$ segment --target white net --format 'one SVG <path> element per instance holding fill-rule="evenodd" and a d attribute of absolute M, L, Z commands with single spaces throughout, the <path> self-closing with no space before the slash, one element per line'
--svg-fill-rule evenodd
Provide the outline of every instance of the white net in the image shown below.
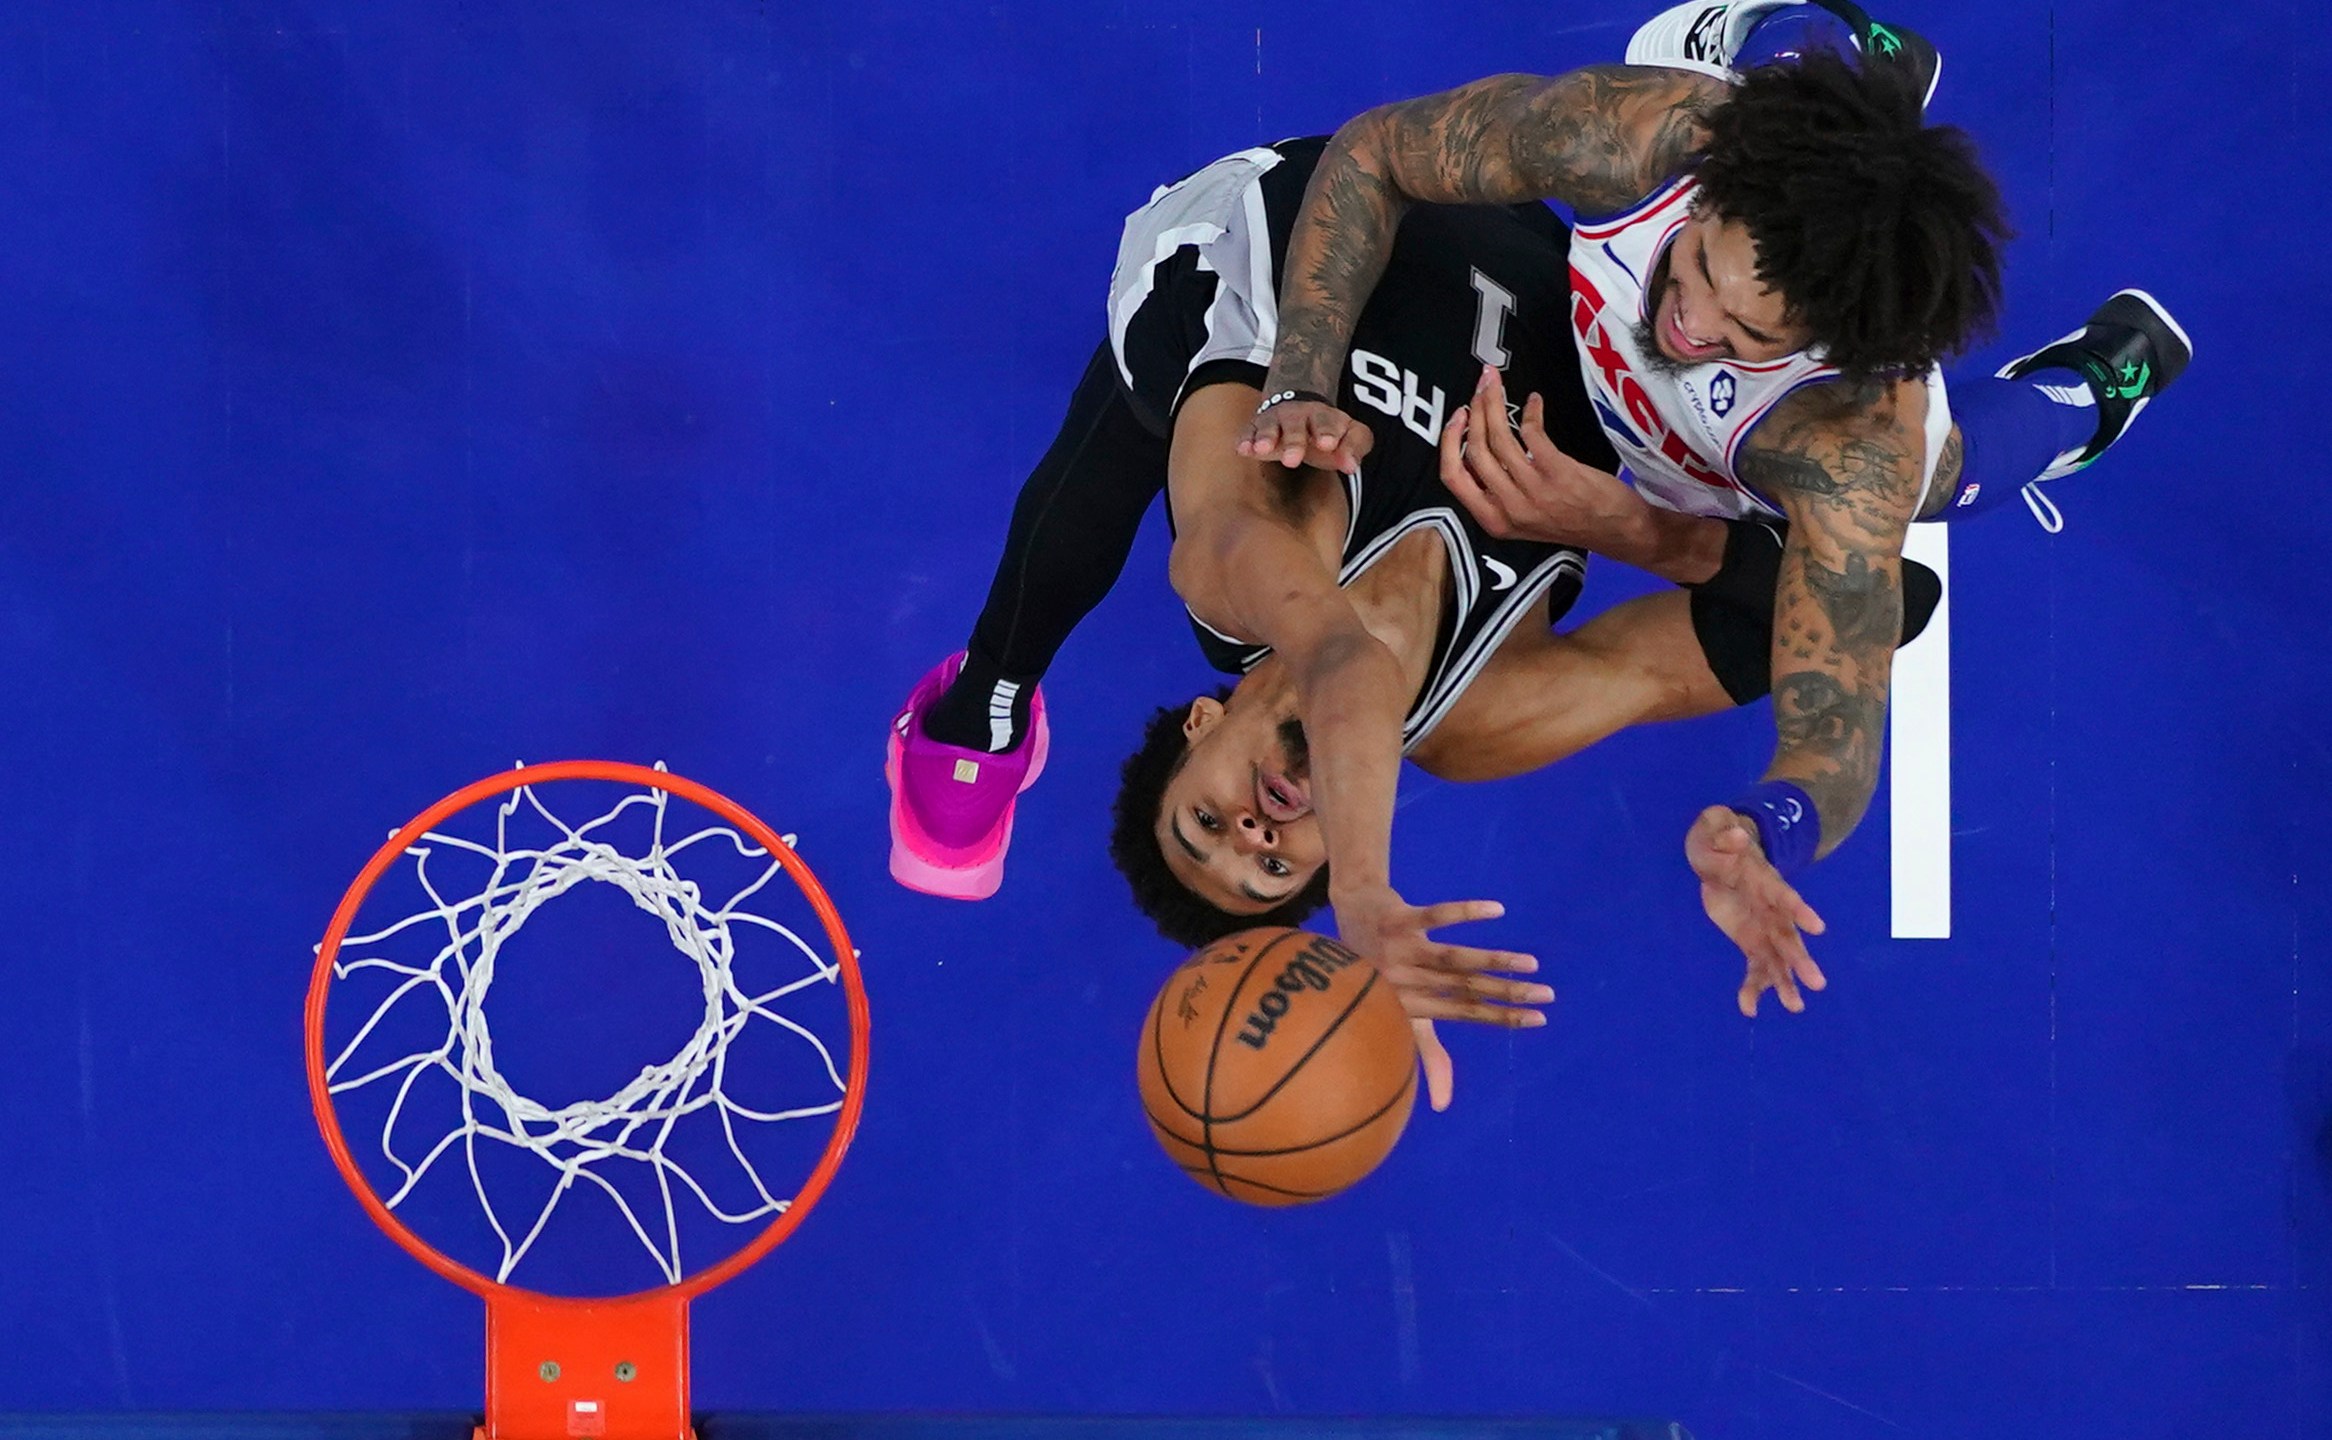
<path fill-rule="evenodd" d="M 431 831 L 405 846 L 422 909 L 343 940 L 333 969 L 336 997 L 353 976 L 386 984 L 352 1037 L 331 1054 L 325 1074 L 333 1097 L 364 1090 L 386 1099 L 378 1146 L 387 1166 L 380 1198 L 395 1210 L 450 1156 L 459 1156 L 501 1252 L 494 1278 L 505 1281 L 540 1239 L 561 1201 L 581 1190 L 605 1195 L 669 1284 L 681 1280 L 684 1212 L 739 1226 L 781 1214 L 792 1202 L 753 1159 L 748 1131 L 837 1113 L 846 1093 L 845 1069 L 826 1040 L 780 1007 L 813 987 L 838 988 L 841 968 L 784 921 L 759 912 L 780 892 L 799 898 L 776 858 L 718 818 L 667 840 L 668 792 L 633 788 L 605 809 L 609 787 L 521 785 L 496 799 L 490 839 Z M 551 1105 L 518 1092 L 498 1067 L 486 1003 L 510 939 L 544 906 L 590 881 L 615 886 L 656 919 L 702 981 L 702 1018 L 675 1054 L 648 1066 L 609 1096 Z M 750 1031 L 764 1053 L 773 1038 L 798 1051 L 812 1092 L 787 1105 L 746 1104 L 730 1094 L 732 1052 Z M 548 1169 L 548 1184 L 513 1215 L 496 1205 L 485 1176 L 494 1151 L 527 1156 Z M 739 943 L 748 933 L 775 936 L 791 959 L 751 993 L 737 979 Z M 600 812 L 577 823 L 559 818 L 539 792 L 581 791 Z M 444 1021 L 444 1040 L 413 1050 L 415 1007 Z M 707 1155 L 736 1168 L 715 1185 L 698 1179 Z M 485 885 L 446 885 L 444 874 L 483 866 Z M 683 877 L 690 871 L 729 871 L 709 903 L 702 880 Z M 618 1182 L 615 1168 L 645 1166 L 652 1186 Z M 717 1142 L 675 1146 L 685 1132 L 716 1126 Z M 689 864 L 699 847 L 720 853 L 722 865 Z M 454 1103 L 423 1103 L 420 1095 L 449 1086 Z"/>

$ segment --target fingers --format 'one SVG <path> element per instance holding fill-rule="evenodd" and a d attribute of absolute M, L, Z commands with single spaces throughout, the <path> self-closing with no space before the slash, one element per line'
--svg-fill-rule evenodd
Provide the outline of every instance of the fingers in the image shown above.
<path fill-rule="evenodd" d="M 1241 456 L 1268 461 L 1275 460 L 1290 469 L 1312 464 L 1352 474 L 1373 447 L 1373 436 L 1368 427 L 1334 407 L 1313 402 L 1288 401 L 1255 415 L 1235 449 Z"/>
<path fill-rule="evenodd" d="M 1826 989 L 1827 980 L 1794 926 L 1785 926 L 1763 937 L 1763 943 L 1743 946 L 1749 962 L 1736 1000 L 1744 1017 L 1755 1018 L 1763 992 L 1772 989 L 1787 1013 L 1802 1014 L 1806 1007 L 1802 989 L 1818 992 Z"/>
<path fill-rule="evenodd" d="M 1789 970 L 1784 969 L 1771 978 L 1772 987 L 1787 1013 L 1802 1014 L 1805 1009 L 1805 1003 L 1793 976 Z"/>
<path fill-rule="evenodd" d="M 1264 411 L 1252 418 L 1235 448 L 1237 454 L 1243 457 L 1259 459 L 1270 455 L 1279 449 L 1281 437 L 1281 424 L 1271 411 Z"/>
<path fill-rule="evenodd" d="M 1526 451 L 1532 455 L 1547 454 L 1553 447 L 1544 425 L 1544 397 L 1535 392 L 1528 397 L 1524 409 L 1521 430 L 1522 443 Z"/>
<path fill-rule="evenodd" d="M 1494 534 L 1502 534 L 1511 522 L 1496 499 L 1474 474 L 1468 464 L 1469 409 L 1461 405 L 1444 428 L 1440 443 L 1440 476 L 1444 485 L 1484 527 Z"/>
<path fill-rule="evenodd" d="M 1384 973 L 1412 1015 L 1432 1015 L 1450 1013 L 1438 1007 L 1455 1006 L 1465 1010 L 1469 1019 L 1485 1014 L 1510 1015 L 1553 1003 L 1555 994 L 1551 987 L 1534 981 L 1509 979 L 1491 975 L 1424 967 L 1407 967 Z"/>
<path fill-rule="evenodd" d="M 1793 964 L 1793 970 L 1798 981 L 1808 989 L 1819 992 L 1826 989 L 1826 977 L 1817 964 L 1801 945 L 1800 954 Z"/>
<path fill-rule="evenodd" d="M 1760 956 L 1750 961 L 1737 996 L 1737 1003 L 1744 1017 L 1756 1018 L 1762 996 L 1768 989 L 1773 990 L 1786 1011 L 1794 1014 L 1803 1013 L 1805 1004 L 1788 967 L 1769 956 Z"/>
<path fill-rule="evenodd" d="M 1412 1028 L 1426 1080 L 1427 1093 L 1431 1108 L 1437 1112 L 1446 1110 L 1451 1102 L 1454 1086 L 1454 1069 L 1450 1056 L 1439 1040 L 1432 1021 L 1427 1019 L 1412 1020 Z"/>
<path fill-rule="evenodd" d="M 1538 1006 L 1552 1003 L 1556 995 L 1551 987 L 1539 982 L 1504 978 L 1498 975 L 1473 971 L 1436 971 L 1425 972 L 1436 978 L 1413 984 L 1410 988 L 1450 998 L 1485 1001 L 1512 1006 Z"/>
<path fill-rule="evenodd" d="M 1540 1028 L 1546 1025 L 1548 1019 L 1540 1010 L 1498 1005 L 1441 995 L 1408 992 L 1401 996 L 1407 1013 L 1414 1019 L 1443 1019 L 1483 1024 L 1509 1029 Z"/>
<path fill-rule="evenodd" d="M 1403 969 L 1415 968 L 1450 972 L 1457 975 L 1476 975 L 1495 973 L 1531 975 L 1538 972 L 1540 966 L 1536 956 L 1526 953 L 1437 943 L 1430 947 L 1422 959 Z"/>
<path fill-rule="evenodd" d="M 1441 468 L 1444 484 L 1490 533 L 1501 538 L 1525 538 L 1527 500 L 1520 488 L 1498 462 L 1479 435 L 1484 407 L 1477 405 L 1461 407 L 1457 417 L 1444 429 Z"/>
<path fill-rule="evenodd" d="M 1315 438 L 1313 428 L 1303 417 L 1297 417 L 1284 426 L 1274 455 L 1283 468 L 1298 468 L 1307 463 L 1310 442 Z"/>
<path fill-rule="evenodd" d="M 1535 957 L 1521 953 L 1447 947 L 1433 955 L 1432 972 L 1451 977 L 1445 984 L 1464 991 L 1516 1004 L 1549 1004 L 1555 993 L 1545 983 L 1501 977 L 1536 975 L 1540 965 Z"/>
<path fill-rule="evenodd" d="M 1502 1004 L 1543 1005 L 1555 999 L 1551 987 L 1536 981 L 1505 978 L 1509 976 L 1535 974 L 1538 965 L 1534 957 L 1503 952 L 1471 951 L 1449 946 L 1419 962 L 1383 967 L 1385 978 L 1403 993 L 1491 999 Z"/>
<path fill-rule="evenodd" d="M 1794 921 L 1801 930 L 1814 935 L 1826 934 L 1826 921 L 1800 896 L 1792 895 L 1795 902 Z"/>
<path fill-rule="evenodd" d="M 1518 438 L 1509 419 L 1508 404 L 1501 377 L 1494 368 L 1486 367 L 1475 399 L 1481 413 L 1476 426 L 1492 457 L 1507 471 L 1523 471 L 1529 468 L 1532 459 Z"/>
<path fill-rule="evenodd" d="M 1446 487 L 1462 496 L 1469 490 L 1479 492 L 1482 488 L 1468 467 L 1469 408 L 1461 405 L 1444 427 L 1439 444 L 1440 475 Z"/>
<path fill-rule="evenodd" d="M 1499 918 L 1505 913 L 1502 903 L 1491 900 L 1441 902 L 1423 907 L 1420 911 L 1420 928 L 1429 931 L 1460 923 Z"/>
<path fill-rule="evenodd" d="M 1282 405 L 1259 413 L 1250 422 L 1236 449 L 1241 456 L 1266 460 L 1283 454 L 1293 444 L 1300 459 L 1304 435 L 1302 427 L 1295 422 L 1289 407 Z"/>
<path fill-rule="evenodd" d="M 1766 881 L 1767 895 L 1763 897 L 1768 908 L 1788 922 L 1785 928 L 1789 940 L 1799 954 L 1804 953 L 1804 946 L 1799 937 L 1799 931 L 1815 935 L 1826 934 L 1826 922 L 1790 884 L 1768 866 L 1760 866 L 1760 878 Z"/>

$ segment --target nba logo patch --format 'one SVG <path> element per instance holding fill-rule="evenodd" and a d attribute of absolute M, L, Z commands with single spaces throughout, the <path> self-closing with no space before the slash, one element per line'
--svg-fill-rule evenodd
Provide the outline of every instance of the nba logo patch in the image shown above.
<path fill-rule="evenodd" d="M 1714 414 L 1720 418 L 1726 416 L 1734 406 L 1737 393 L 1737 382 L 1729 370 L 1720 369 L 1710 383 L 1708 393 L 1710 406 Z"/>
<path fill-rule="evenodd" d="M 1980 491 L 1980 484 L 1969 484 L 1955 504 L 1962 507 L 1975 503 Z"/>

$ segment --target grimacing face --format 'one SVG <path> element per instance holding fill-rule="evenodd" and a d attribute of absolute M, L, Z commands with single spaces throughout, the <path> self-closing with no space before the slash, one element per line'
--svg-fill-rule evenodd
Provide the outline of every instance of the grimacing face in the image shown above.
<path fill-rule="evenodd" d="M 1309 884 L 1326 860 L 1326 847 L 1308 795 L 1308 755 L 1299 721 L 1273 716 L 1262 704 L 1237 705 L 1227 706 L 1207 696 L 1194 701 L 1182 728 L 1190 749 L 1163 789 L 1155 834 L 1170 871 L 1186 888 L 1228 913 L 1261 914 L 1284 904 Z"/>
<path fill-rule="evenodd" d="M 1790 319 L 1785 298 L 1757 277 L 1757 248 L 1746 226 L 1705 211 L 1695 211 L 1680 229 L 1654 273 L 1646 324 L 1659 355 L 1678 365 L 1696 365 L 1729 360 L 1755 365 L 1778 360 L 1804 349 L 1811 339 L 1807 330 Z"/>

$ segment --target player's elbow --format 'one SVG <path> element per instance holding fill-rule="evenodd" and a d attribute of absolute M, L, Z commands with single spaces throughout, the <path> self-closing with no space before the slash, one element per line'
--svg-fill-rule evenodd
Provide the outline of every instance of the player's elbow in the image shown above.
<path fill-rule="evenodd" d="M 1421 197 L 1422 177 L 1404 172 L 1416 167 L 1404 164 L 1418 127 L 1413 110 L 1421 102 L 1407 101 L 1377 106 L 1350 119 L 1333 134 L 1311 179 L 1308 195 L 1342 192 L 1350 199 L 1364 200 L 1364 209 L 1377 209 L 1395 223 L 1409 205 Z"/>
<path fill-rule="evenodd" d="M 1345 122 L 1334 132 L 1322 157 L 1321 169 L 1337 162 L 1356 163 L 1374 173 L 1381 173 L 1391 152 L 1390 136 L 1402 102 L 1391 102 L 1363 111 Z"/>

